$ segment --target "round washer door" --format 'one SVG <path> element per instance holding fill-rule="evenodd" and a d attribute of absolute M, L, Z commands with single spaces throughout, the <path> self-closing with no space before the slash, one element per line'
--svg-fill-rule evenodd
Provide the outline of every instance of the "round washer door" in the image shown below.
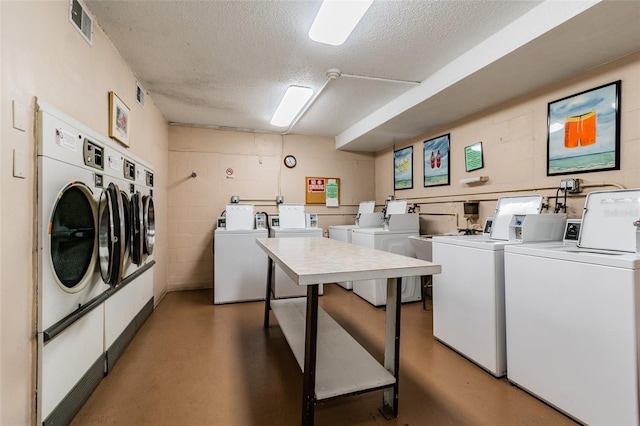
<path fill-rule="evenodd" d="M 132 223 L 131 206 L 130 199 L 128 195 L 125 191 L 121 190 L 121 194 L 124 214 L 123 221 L 125 225 L 125 235 L 124 239 L 125 243 L 124 256 L 124 263 L 129 258 L 131 254 L 132 228 Z"/>
<path fill-rule="evenodd" d="M 144 238 L 143 235 L 144 230 L 143 219 L 143 205 L 141 193 L 137 192 L 131 196 L 131 216 L 132 238 L 131 257 L 134 264 L 139 265 L 142 263 Z"/>
<path fill-rule="evenodd" d="M 65 292 L 76 293 L 84 289 L 91 279 L 95 269 L 97 249 L 96 230 L 96 205 L 91 189 L 85 184 L 81 182 L 74 182 L 67 185 L 59 194 L 53 209 L 48 229 L 50 248 L 50 262 L 56 282 Z"/>
<path fill-rule="evenodd" d="M 117 185 L 113 183 L 109 183 L 108 187 L 104 189 L 100 197 L 98 209 L 98 247 L 100 270 L 103 281 L 112 286 L 117 286 L 120 282 L 122 278 L 122 272 L 124 261 L 126 232 L 124 220 L 124 208 L 120 191 Z"/>
<path fill-rule="evenodd" d="M 143 217 L 144 239 L 144 251 L 147 255 L 151 255 L 153 252 L 155 241 L 155 212 L 153 198 L 150 196 L 143 196 Z"/>

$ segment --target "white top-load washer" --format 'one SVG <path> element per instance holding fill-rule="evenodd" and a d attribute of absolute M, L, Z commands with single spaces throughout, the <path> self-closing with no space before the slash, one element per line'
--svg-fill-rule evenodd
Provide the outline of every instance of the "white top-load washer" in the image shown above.
<path fill-rule="evenodd" d="M 433 303 L 433 336 L 497 377 L 505 376 L 507 367 L 505 335 L 504 278 L 504 246 L 521 242 L 524 236 L 530 240 L 561 240 L 566 215 L 540 215 L 543 199 L 540 195 L 501 197 L 497 203 L 489 235 L 437 236 L 432 239 L 433 262 L 442 265 L 442 273 L 433 277 L 432 299 Z"/>
<path fill-rule="evenodd" d="M 393 200 L 388 202 L 385 216 L 382 228 L 358 228 L 352 230 L 352 243 L 358 245 L 411 257 L 416 257 L 408 236 L 419 236 L 419 217 L 417 213 L 406 213 L 407 200 Z M 353 292 L 376 307 L 386 305 L 387 280 L 383 279 L 373 279 L 353 281 Z M 402 281 L 402 293 L 401 302 L 420 301 L 422 296 L 420 276 L 404 277 Z"/>
<path fill-rule="evenodd" d="M 279 211 L 278 226 L 271 226 L 269 236 L 275 238 L 303 238 L 314 237 L 323 238 L 323 228 L 315 227 L 306 227 L 307 220 L 303 204 L 279 204 Z M 278 299 L 283 298 L 306 296 L 307 292 L 306 286 L 299 286 L 277 265 L 275 265 L 274 278 L 274 284 L 272 289 L 274 297 Z M 318 289 L 319 295 L 323 295 L 323 286 L 321 283 Z M 316 220 L 310 221 L 317 225 L 317 217 Z"/>
<path fill-rule="evenodd" d="M 264 300 L 266 293 L 265 271 L 267 271 L 267 257 L 265 253 L 256 243 L 256 238 L 268 238 L 268 229 L 255 229 L 254 206 L 250 204 L 228 204 L 226 208 L 226 222 L 225 227 L 219 227 L 215 230 L 214 239 L 214 295 L 213 299 L 215 304 L 260 300 Z"/>
<path fill-rule="evenodd" d="M 375 206 L 375 201 L 360 202 L 354 225 L 335 225 L 328 228 L 329 234 L 329 238 L 349 243 L 352 243 L 352 230 L 357 228 L 382 227 L 383 225 L 383 212 L 374 212 Z M 343 282 L 336 283 L 349 291 L 353 288 L 353 281 L 345 281 Z"/>
<path fill-rule="evenodd" d="M 505 278 L 507 351 L 509 380 L 585 424 L 636 425 L 640 423 L 639 404 L 640 280 L 640 260 L 637 243 L 638 227 L 633 224 L 640 218 L 640 189 L 593 192 L 587 196 L 577 245 L 561 244 L 526 244 L 505 247 Z"/>

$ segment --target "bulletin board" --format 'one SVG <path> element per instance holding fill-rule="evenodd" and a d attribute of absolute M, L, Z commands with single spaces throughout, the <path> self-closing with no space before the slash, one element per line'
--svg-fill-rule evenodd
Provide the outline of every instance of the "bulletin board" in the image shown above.
<path fill-rule="evenodd" d="M 337 199 L 338 205 L 340 201 L 340 179 L 331 177 L 305 177 L 305 204 L 326 204 L 327 200 L 327 185 L 330 180 L 336 182 L 338 188 Z M 330 197 L 334 197 L 334 194 L 329 194 Z M 332 188 L 330 184 L 328 188 Z"/>

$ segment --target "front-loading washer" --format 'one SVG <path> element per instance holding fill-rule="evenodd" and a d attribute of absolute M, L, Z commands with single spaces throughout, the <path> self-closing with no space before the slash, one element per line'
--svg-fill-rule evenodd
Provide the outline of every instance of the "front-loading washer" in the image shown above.
<path fill-rule="evenodd" d="M 640 258 L 637 254 L 635 221 L 640 217 L 640 190 L 591 192 L 587 197 L 577 246 L 562 244 L 529 244 L 506 246 L 505 251 L 505 285 L 508 380 L 581 422 L 587 424 L 636 425 L 640 423 L 640 358 L 638 348 L 640 340 Z"/>
<path fill-rule="evenodd" d="M 37 175 L 38 187 L 37 210 L 37 253 L 38 257 L 37 278 L 37 414 L 38 423 L 68 422 L 97 385 L 104 373 L 103 340 L 104 316 L 102 302 L 106 296 L 98 266 L 100 225 L 97 219 L 100 198 L 104 190 L 104 154 L 101 136 L 40 100 L 37 116 Z"/>
<path fill-rule="evenodd" d="M 126 224 L 125 234 L 127 250 L 121 266 L 122 276 L 117 285 L 107 289 L 110 296 L 104 303 L 104 349 L 106 356 L 106 370 L 110 371 L 139 328 L 140 312 L 151 313 L 145 308 L 152 297 L 153 278 L 151 268 L 146 266 L 148 256 L 144 251 L 148 245 L 145 241 L 145 213 L 148 218 L 148 203 L 151 193 L 144 180 L 145 172 L 143 162 L 129 153 L 125 153 L 120 147 L 106 146 L 105 151 L 105 183 L 116 185 L 120 190 L 121 197 L 126 206 L 125 210 Z"/>
<path fill-rule="evenodd" d="M 138 166 L 136 170 L 136 191 L 140 193 L 141 197 L 142 215 L 142 223 L 140 228 L 142 243 L 142 250 L 141 263 L 138 269 L 135 303 L 136 309 L 136 329 L 140 327 L 151 313 L 154 307 L 154 299 L 153 286 L 154 276 L 153 267 L 155 263 L 154 254 L 156 234 L 155 227 L 154 180 L 155 174 L 151 165 L 138 159 Z"/>

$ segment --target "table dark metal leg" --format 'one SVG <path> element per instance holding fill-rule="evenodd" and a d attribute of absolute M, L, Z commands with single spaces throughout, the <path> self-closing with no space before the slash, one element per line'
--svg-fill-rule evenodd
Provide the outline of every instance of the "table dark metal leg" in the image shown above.
<path fill-rule="evenodd" d="M 318 284 L 307 286 L 306 320 L 305 343 L 305 353 L 303 379 L 302 426 L 312 426 L 314 422 L 315 390 L 316 366 L 317 344 L 318 310 Z"/>
<path fill-rule="evenodd" d="M 266 288 L 265 306 L 264 323 L 264 328 L 269 328 L 270 310 L 271 310 L 270 305 L 271 294 L 273 283 L 273 261 L 269 256 L 268 261 L 267 283 Z"/>
<path fill-rule="evenodd" d="M 396 380 L 393 387 L 384 389 L 383 394 L 383 401 L 382 414 L 388 418 L 398 418 L 398 412 L 399 379 L 400 349 L 401 302 L 402 288 L 402 278 L 389 278 L 387 285 L 386 316 L 384 366 L 389 372 L 393 374 Z"/>

